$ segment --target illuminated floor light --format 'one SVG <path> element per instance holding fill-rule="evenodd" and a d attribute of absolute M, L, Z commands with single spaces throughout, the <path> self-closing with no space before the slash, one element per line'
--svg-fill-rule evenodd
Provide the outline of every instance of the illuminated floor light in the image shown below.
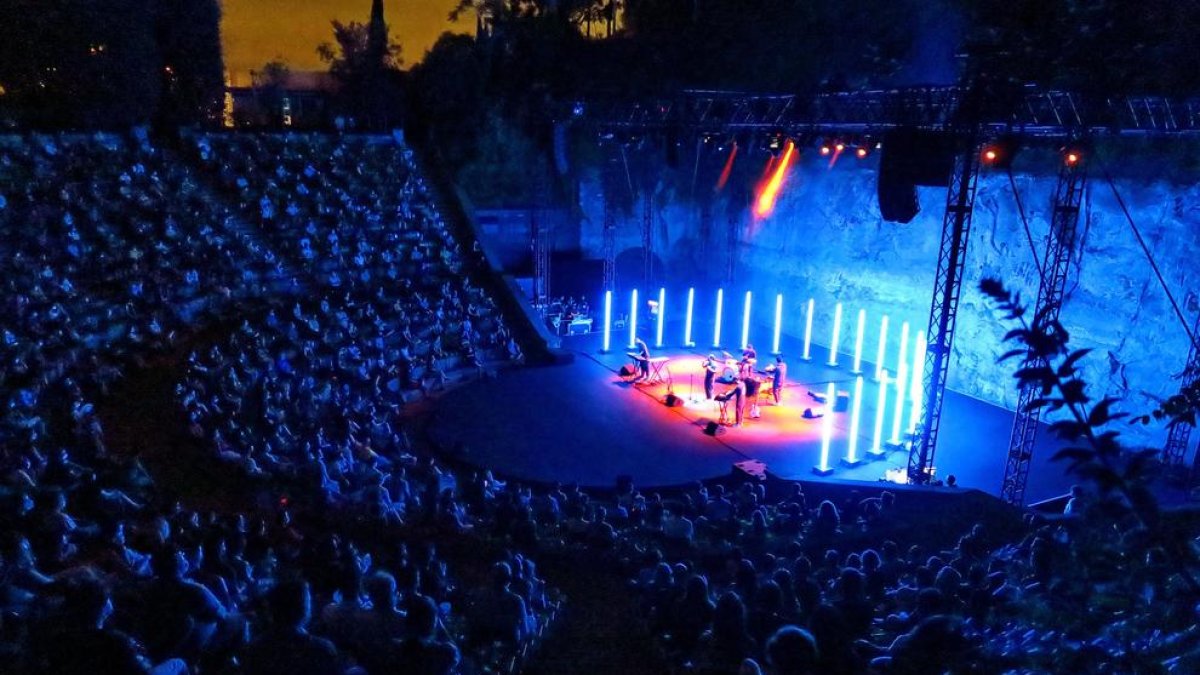
<path fill-rule="evenodd" d="M 860 309 L 858 315 L 857 321 L 855 345 L 853 366 L 852 373 L 857 375 L 861 373 L 861 361 L 866 315 L 864 309 Z"/>
<path fill-rule="evenodd" d="M 694 301 L 695 289 L 689 287 L 688 294 L 686 311 L 684 345 L 686 347 L 693 347 L 694 343 L 692 337 Z"/>
<path fill-rule="evenodd" d="M 872 447 L 867 454 L 877 458 L 882 458 L 886 454 L 882 445 L 883 439 L 883 431 L 888 385 L 888 374 L 886 370 L 883 370 L 880 375 L 879 384 L 879 389 L 875 414 L 873 441 Z"/>
<path fill-rule="evenodd" d="M 803 351 L 803 360 L 810 360 L 810 352 L 814 301 L 811 297 L 807 304 Z"/>
<path fill-rule="evenodd" d="M 723 289 L 718 289 L 714 328 L 713 347 L 720 347 L 723 302 Z"/>
<path fill-rule="evenodd" d="M 915 434 L 921 416 L 924 390 L 923 377 L 927 345 L 924 331 L 918 333 L 913 358 L 910 392 L 911 410 L 908 433 Z"/>
<path fill-rule="evenodd" d="M 893 445 L 900 445 L 902 440 L 900 435 L 903 426 L 905 393 L 906 393 L 907 375 L 907 369 L 902 359 L 899 365 L 895 381 L 896 399 L 894 406 L 891 434 L 888 442 Z"/>
<path fill-rule="evenodd" d="M 897 377 L 903 377 L 907 375 L 907 364 L 906 360 L 907 356 L 909 337 L 909 324 L 905 322 L 902 324 L 898 355 L 898 359 L 896 367 Z"/>
<path fill-rule="evenodd" d="M 665 288 L 660 288 L 658 300 L 656 336 L 656 347 L 663 347 L 663 337 L 665 310 Z"/>
<path fill-rule="evenodd" d="M 603 339 L 603 351 L 606 352 L 610 351 L 611 341 L 611 327 L 612 305 L 612 290 L 605 291 L 604 304 L 604 316 Z"/>
<path fill-rule="evenodd" d="M 880 383 L 885 372 L 884 366 L 885 358 L 885 353 L 888 330 L 888 317 L 884 315 L 881 321 L 876 363 L 875 380 Z"/>
<path fill-rule="evenodd" d="M 630 320 L 629 324 L 630 328 L 629 348 L 632 349 L 636 347 L 638 308 L 638 290 L 634 289 L 631 294 L 631 303 Z"/>
<path fill-rule="evenodd" d="M 776 354 L 780 353 L 781 324 L 782 316 L 783 294 L 777 294 L 775 306 L 774 328 L 772 349 L 772 353 Z"/>
<path fill-rule="evenodd" d="M 745 294 L 741 338 L 741 347 L 743 350 L 749 345 L 749 334 L 750 318 L 752 302 L 752 295 L 749 290 Z"/>
<path fill-rule="evenodd" d="M 833 472 L 828 463 L 830 445 L 833 429 L 833 410 L 836 393 L 834 382 L 830 382 L 827 387 L 821 433 L 822 435 L 820 458 L 820 464 L 813 468 L 813 472 L 819 475 L 828 475 Z"/>
<path fill-rule="evenodd" d="M 846 457 L 842 462 L 850 466 L 855 466 L 863 462 L 858 456 L 857 451 L 861 413 L 861 400 L 863 392 L 863 378 L 860 374 L 855 381 L 851 414 L 849 443 Z"/>
<path fill-rule="evenodd" d="M 840 334 L 840 329 L 842 317 L 842 303 L 836 303 L 835 310 L 831 341 L 829 361 L 827 365 L 834 367 L 838 366 L 837 359 Z"/>

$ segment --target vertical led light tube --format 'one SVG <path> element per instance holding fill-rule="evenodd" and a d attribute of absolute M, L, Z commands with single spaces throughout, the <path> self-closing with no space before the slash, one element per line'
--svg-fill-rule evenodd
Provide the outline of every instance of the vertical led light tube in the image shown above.
<path fill-rule="evenodd" d="M 856 377 L 852 406 L 849 443 L 846 460 L 849 465 L 858 464 L 857 450 L 861 411 L 861 401 L 863 390 L 863 377 L 860 375 Z"/>
<path fill-rule="evenodd" d="M 873 441 L 871 452 L 878 455 L 883 453 L 882 447 L 884 419 L 886 404 L 888 385 L 888 372 L 884 370 L 880 373 L 879 380 L 879 389 L 875 417 Z"/>
<path fill-rule="evenodd" d="M 887 315 L 884 315 L 881 320 L 880 331 L 877 354 L 875 380 L 881 383 L 885 371 L 884 366 L 886 345 L 888 330 L 888 324 L 889 320 Z"/>
<path fill-rule="evenodd" d="M 750 291 L 745 292 L 741 339 L 741 348 L 745 349 L 749 343 L 748 337 L 752 302 L 752 295 Z"/>
<path fill-rule="evenodd" d="M 723 304 L 723 289 L 718 289 L 714 329 L 713 346 L 716 347 L 720 346 L 721 331 Z"/>
<path fill-rule="evenodd" d="M 811 297 L 807 304 L 803 351 L 803 360 L 810 360 L 810 351 L 812 327 L 813 317 L 814 301 Z"/>
<path fill-rule="evenodd" d="M 775 306 L 774 327 L 772 349 L 772 353 L 776 354 L 780 353 L 781 324 L 782 316 L 783 294 L 777 294 Z"/>
<path fill-rule="evenodd" d="M 834 382 L 830 382 L 827 387 L 824 414 L 822 421 L 822 437 L 820 457 L 820 463 L 818 467 L 820 472 L 827 472 L 831 471 L 828 461 L 830 444 L 833 430 L 833 410 L 836 393 Z"/>
<path fill-rule="evenodd" d="M 853 365 L 852 373 L 857 375 L 861 373 L 861 361 L 865 324 L 866 316 L 865 309 L 860 309 L 858 314 Z"/>
<path fill-rule="evenodd" d="M 842 303 L 836 303 L 832 332 L 828 365 L 832 367 L 836 367 L 840 334 L 840 330 L 842 319 Z"/>
<path fill-rule="evenodd" d="M 656 327 L 656 347 L 662 348 L 663 344 L 663 335 L 665 311 L 665 288 L 660 288 L 658 299 L 657 326 Z"/>
<path fill-rule="evenodd" d="M 612 290 L 606 290 L 604 298 L 604 315 L 603 338 L 603 351 L 606 352 L 610 351 L 611 341 L 611 326 L 612 304 Z"/>
<path fill-rule="evenodd" d="M 638 289 L 633 289 L 631 295 L 631 306 L 629 328 L 630 326 L 629 348 L 632 349 L 636 347 L 637 326 L 638 312 Z"/>
<path fill-rule="evenodd" d="M 927 348 L 925 333 L 923 331 L 918 333 L 913 358 L 910 392 L 911 411 L 908 429 L 909 434 L 915 433 L 922 412 L 923 396 L 923 378 L 926 352 Z"/>
<path fill-rule="evenodd" d="M 688 290 L 687 306 L 686 311 L 684 345 L 686 347 L 693 347 L 692 335 L 693 323 L 694 299 L 695 291 L 694 287 Z"/>
<path fill-rule="evenodd" d="M 892 437 L 887 441 L 894 446 L 899 446 L 900 442 L 900 430 L 904 424 L 904 403 L 905 385 L 908 381 L 908 367 L 901 359 L 900 367 L 896 372 L 896 394 L 895 411 L 893 411 L 892 424 Z"/>

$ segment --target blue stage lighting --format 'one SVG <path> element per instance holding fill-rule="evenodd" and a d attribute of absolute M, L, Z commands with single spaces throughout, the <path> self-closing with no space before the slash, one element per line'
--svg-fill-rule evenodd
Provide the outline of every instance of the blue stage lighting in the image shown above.
<path fill-rule="evenodd" d="M 833 411 L 836 394 L 835 382 L 830 381 L 827 386 L 821 432 L 822 436 L 820 456 L 820 464 L 813 469 L 814 473 L 821 475 L 827 475 L 833 472 L 828 463 L 830 445 L 833 429 Z"/>
<path fill-rule="evenodd" d="M 860 462 L 857 456 L 857 448 L 859 437 L 859 431 L 861 412 L 861 400 L 863 392 L 863 377 L 860 375 L 856 377 L 853 397 L 850 430 L 850 436 L 846 460 L 847 464 L 854 465 Z"/>
<path fill-rule="evenodd" d="M 665 288 L 660 288 L 658 299 L 657 321 L 656 332 L 656 347 L 663 347 L 663 335 L 665 311 Z"/>
<path fill-rule="evenodd" d="M 686 313 L 685 326 L 684 346 L 689 348 L 695 346 L 692 339 L 693 317 L 695 288 L 689 288 L 688 293 Z"/>
<path fill-rule="evenodd" d="M 723 289 L 718 289 L 714 329 L 713 346 L 718 347 L 720 346 L 723 303 Z"/>
<path fill-rule="evenodd" d="M 840 334 L 840 330 L 842 319 L 842 304 L 838 302 L 835 306 L 835 311 L 832 331 L 829 360 L 827 364 L 832 367 L 836 367 Z"/>
<path fill-rule="evenodd" d="M 633 289 L 631 296 L 631 303 L 630 320 L 629 325 L 630 329 L 629 348 L 634 349 L 636 346 L 638 313 L 638 289 Z"/>
<path fill-rule="evenodd" d="M 802 357 L 805 361 L 810 360 L 810 352 L 812 328 L 814 304 L 814 300 L 810 298 L 807 305 L 803 351 Z"/>
<path fill-rule="evenodd" d="M 775 306 L 774 327 L 772 349 L 772 353 L 776 354 L 780 353 L 781 324 L 782 316 L 783 294 L 777 294 Z"/>
<path fill-rule="evenodd" d="M 888 330 L 888 324 L 889 320 L 887 315 L 884 315 L 881 320 L 877 354 L 875 378 L 876 382 L 881 382 L 884 372 L 885 353 Z"/>
<path fill-rule="evenodd" d="M 749 290 L 745 294 L 741 338 L 741 348 L 745 349 L 749 343 L 749 334 L 750 317 L 752 302 L 752 295 Z"/>
<path fill-rule="evenodd" d="M 861 361 L 866 315 L 864 309 L 860 309 L 858 313 L 855 344 L 854 357 L 852 373 L 857 375 L 861 373 Z"/>
<path fill-rule="evenodd" d="M 612 296 L 612 290 L 606 290 L 604 300 L 604 315 L 603 338 L 603 351 L 606 352 L 610 351 L 611 341 Z"/>

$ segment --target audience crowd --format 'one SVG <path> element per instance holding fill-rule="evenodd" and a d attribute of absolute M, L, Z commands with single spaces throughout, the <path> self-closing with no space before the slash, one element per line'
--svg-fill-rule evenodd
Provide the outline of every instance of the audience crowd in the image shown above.
<path fill-rule="evenodd" d="M 645 494 L 625 480 L 613 490 L 526 486 L 446 463 L 414 424 L 415 401 L 524 357 L 498 308 L 472 279 L 481 262 L 477 246 L 455 241 L 409 150 L 398 138 L 239 134 L 192 136 L 178 152 L 157 148 L 143 137 L 0 137 L 0 236 L 7 315 L 0 352 L 0 390 L 3 394 L 0 572 L 0 659 L 16 673 L 512 673 L 526 667 L 558 623 L 566 599 L 546 584 L 535 561 L 566 556 L 625 578 L 640 621 L 627 629 L 653 641 L 657 671 L 702 674 L 1119 672 L 1105 663 L 1130 650 L 1155 650 L 1168 640 L 1195 647 L 1198 631 L 1135 637 L 1117 623 L 1086 636 L 1041 628 L 1030 607 L 1048 608 L 1071 582 L 1072 521 L 1089 499 L 1080 489 L 1065 521 L 1026 520 L 1016 539 L 980 524 L 942 546 L 914 534 L 912 522 L 937 523 L 914 509 L 906 492 L 833 490 L 827 499 L 809 498 L 799 484 L 725 480 Z M 135 457 L 108 449 L 96 405 L 122 376 L 161 355 L 173 370 L 180 425 L 212 461 L 252 485 L 255 506 L 187 504 Z M 1172 592 L 1161 579 L 1147 578 L 1142 607 Z M 1187 672 L 1193 661 L 1164 662 L 1163 671 Z M 563 314 L 587 315 L 586 305 L 566 301 Z M 476 555 L 446 556 L 464 541 Z"/>

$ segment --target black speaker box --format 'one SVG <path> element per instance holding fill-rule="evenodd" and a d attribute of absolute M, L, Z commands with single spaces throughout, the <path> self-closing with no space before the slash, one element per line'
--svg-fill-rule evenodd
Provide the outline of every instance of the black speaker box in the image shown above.
<path fill-rule="evenodd" d="M 707 435 L 716 436 L 717 432 L 720 428 L 718 423 L 714 421 L 708 422 L 703 431 Z"/>
<path fill-rule="evenodd" d="M 620 372 L 620 377 L 631 377 L 635 375 L 637 371 L 630 365 L 626 364 L 621 367 Z"/>
<path fill-rule="evenodd" d="M 667 407 L 675 407 L 681 405 L 683 401 L 679 397 L 672 393 L 668 393 L 665 398 L 664 402 Z"/>

